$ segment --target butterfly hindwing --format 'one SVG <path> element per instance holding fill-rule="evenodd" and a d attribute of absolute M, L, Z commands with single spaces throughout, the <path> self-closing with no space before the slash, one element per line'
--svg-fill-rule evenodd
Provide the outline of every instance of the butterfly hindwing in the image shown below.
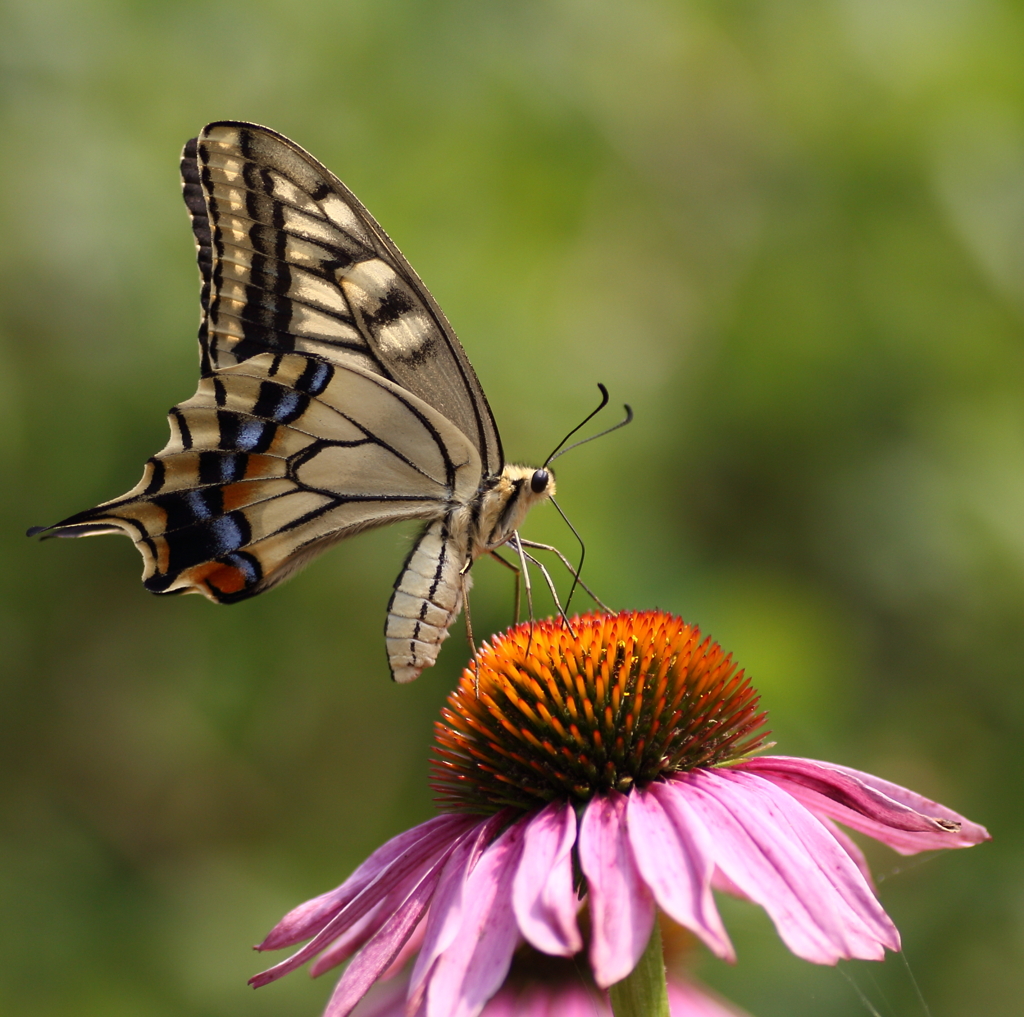
<path fill-rule="evenodd" d="M 223 603 L 243 599 L 275 584 L 331 544 L 357 531 L 402 519 L 439 517 L 454 503 L 470 501 L 479 484 L 480 464 L 475 447 L 438 412 L 392 382 L 352 365 L 332 365 L 297 354 L 278 356 L 262 353 L 201 381 L 194 397 L 170 411 L 171 440 L 147 465 L 143 480 L 128 494 L 64 521 L 53 531 L 61 537 L 123 529 L 143 553 L 145 586 L 158 594 L 194 590 Z"/>

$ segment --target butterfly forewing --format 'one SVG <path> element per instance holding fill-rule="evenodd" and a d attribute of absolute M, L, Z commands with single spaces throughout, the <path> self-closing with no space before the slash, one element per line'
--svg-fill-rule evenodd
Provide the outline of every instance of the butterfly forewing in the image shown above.
<path fill-rule="evenodd" d="M 187 203 L 192 210 L 196 186 L 204 197 L 209 221 L 193 212 L 201 270 L 208 231 L 210 256 L 208 311 L 200 335 L 213 371 L 261 352 L 305 351 L 338 362 L 355 362 L 394 381 L 445 415 L 476 445 L 486 475 L 500 474 L 503 463 L 500 441 L 488 404 L 469 361 L 441 311 L 399 251 L 352 193 L 320 163 L 288 139 L 262 128 L 227 122 L 209 125 L 196 142 L 194 158 L 187 149 L 182 163 Z"/>

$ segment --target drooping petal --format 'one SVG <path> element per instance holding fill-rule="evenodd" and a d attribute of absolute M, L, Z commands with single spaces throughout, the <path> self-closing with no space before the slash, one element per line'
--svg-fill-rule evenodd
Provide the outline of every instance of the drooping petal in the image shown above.
<path fill-rule="evenodd" d="M 787 946 L 797 955 L 817 963 L 834 963 L 841 958 L 881 959 L 884 945 L 899 948 L 895 930 L 877 903 L 859 914 L 849 901 L 873 898 L 857 867 L 826 830 L 820 830 L 811 852 L 804 838 L 814 838 L 814 833 L 800 825 L 800 838 L 794 834 L 791 815 L 801 806 L 787 796 L 775 801 L 740 784 L 729 771 L 692 771 L 674 781 L 703 820 L 714 841 L 718 868 L 750 898 L 765 908 Z"/>
<path fill-rule="evenodd" d="M 735 960 L 735 954 L 716 907 L 711 890 L 711 880 L 714 869 L 714 847 L 704 825 L 670 783 L 655 782 L 645 791 L 634 789 L 628 797 L 627 812 L 627 828 L 634 858 L 640 873 L 661 909 L 678 923 L 698 935 L 715 954 L 731 961 Z"/>
<path fill-rule="evenodd" d="M 431 843 L 431 851 L 422 857 L 412 850 L 396 859 L 390 867 L 381 871 L 375 880 L 367 885 L 308 943 L 286 959 L 250 979 L 248 983 L 257 988 L 278 979 L 301 965 L 358 925 L 358 936 L 346 937 L 352 949 L 373 937 L 425 878 L 432 873 L 438 876 L 449 855 L 468 833 L 464 830 L 439 845 Z M 370 911 L 375 916 L 370 922 L 363 920 Z"/>
<path fill-rule="evenodd" d="M 371 992 L 361 1003 L 356 1011 L 357 1017 L 407 1017 L 405 1003 L 407 986 L 404 978 L 398 978 L 392 981 L 374 988 Z"/>
<path fill-rule="evenodd" d="M 785 756 L 753 757 L 736 768 L 757 774 L 781 786 L 814 812 L 821 813 L 885 843 L 906 856 L 923 850 L 972 846 L 990 838 L 986 829 L 940 804 L 878 777 L 836 764 Z"/>
<path fill-rule="evenodd" d="M 430 902 L 440 876 L 441 866 L 434 866 L 393 913 L 376 934 L 366 943 L 349 964 L 334 990 L 324 1013 L 324 1017 L 346 1017 L 374 983 L 392 964 L 420 922 Z"/>
<path fill-rule="evenodd" d="M 310 969 L 310 977 L 316 977 L 341 963 L 353 954 L 366 942 L 371 938 L 390 914 L 392 909 L 388 907 L 389 902 L 386 897 L 378 905 L 349 927 L 331 942 L 330 946 L 316 958 Z"/>
<path fill-rule="evenodd" d="M 716 864 L 711 881 L 712 888 L 719 892 L 728 894 L 734 898 L 754 903 L 749 896 L 726 875 Z"/>
<path fill-rule="evenodd" d="M 518 932 L 511 900 L 511 886 L 522 849 L 524 824 L 521 820 L 509 826 L 483 853 L 467 879 L 463 894 L 462 923 L 450 945 L 438 958 L 428 978 L 426 993 L 426 1012 L 429 1017 L 474 1017 L 501 985 L 508 971 L 518 939 Z"/>
<path fill-rule="evenodd" d="M 828 830 L 850 857 L 877 898 L 877 889 L 866 858 L 863 852 L 853 839 L 832 820 L 826 816 L 818 815 L 818 819 L 822 824 Z"/>
<path fill-rule="evenodd" d="M 542 952 L 558 956 L 570 956 L 582 949 L 583 943 L 576 920 L 579 903 L 573 887 L 572 850 L 576 840 L 577 824 L 574 809 L 567 803 L 552 802 L 531 819 L 525 828 L 523 850 L 513 882 L 512 903 L 520 932 L 529 943 Z"/>
<path fill-rule="evenodd" d="M 466 836 L 449 857 L 442 872 L 426 924 L 423 946 L 415 963 L 410 980 L 410 1000 L 422 992 L 424 982 L 438 956 L 450 946 L 461 927 L 465 885 L 470 872 L 493 837 L 503 823 L 501 814 L 483 822 L 472 836 Z"/>
<path fill-rule="evenodd" d="M 346 934 L 322 952 L 310 966 L 309 972 L 311 977 L 316 978 L 344 961 L 369 939 L 369 935 L 364 935 L 355 943 L 350 941 L 351 929 Z M 379 981 L 389 980 L 400 973 L 410 959 L 416 955 L 422 944 L 426 921 L 421 921 L 414 932 L 402 947 L 389 968 L 380 975 Z M 374 930 L 380 929 L 381 922 L 375 921 Z"/>
<path fill-rule="evenodd" d="M 849 910 L 841 919 L 842 927 L 853 935 L 855 942 L 862 941 L 862 948 L 871 950 L 876 943 L 893 950 L 900 949 L 899 934 L 878 900 L 871 885 L 845 846 L 841 844 L 819 819 L 782 789 L 754 774 L 738 772 L 727 775 L 731 780 L 747 788 L 764 799 L 778 829 L 788 826 L 797 843 L 803 846 L 808 856 Z M 866 937 L 859 936 L 853 929 L 861 926 Z"/>
<path fill-rule="evenodd" d="M 592 798 L 584 814 L 579 836 L 579 859 L 588 884 L 588 897 L 592 928 L 590 950 L 591 967 L 596 982 L 603 989 L 622 979 L 632 971 L 649 940 L 655 916 L 654 901 L 635 864 L 625 823 L 627 798 L 618 792 Z"/>
<path fill-rule="evenodd" d="M 414 864 L 431 854 L 444 851 L 455 837 L 478 821 L 475 817 L 444 813 L 394 837 L 375 851 L 338 887 L 299 905 L 283 917 L 256 949 L 263 951 L 281 949 L 315 936 L 345 907 L 371 884 L 383 877 L 391 881 L 395 878 L 390 866 L 401 863 Z"/>
<path fill-rule="evenodd" d="M 410 960 L 416 956 L 422 945 L 426 923 L 425 918 L 418 925 L 396 956 L 389 967 L 383 971 L 377 980 L 381 982 L 392 980 L 406 969 Z M 431 902 L 431 907 L 437 894 L 437 889 Z"/>

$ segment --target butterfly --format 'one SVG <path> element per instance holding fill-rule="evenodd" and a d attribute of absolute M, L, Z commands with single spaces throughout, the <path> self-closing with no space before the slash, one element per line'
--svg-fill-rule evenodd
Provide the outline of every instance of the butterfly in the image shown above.
<path fill-rule="evenodd" d="M 67 538 L 119 532 L 131 537 L 144 559 L 143 585 L 155 594 L 199 593 L 220 604 L 253 597 L 284 580 L 334 543 L 363 530 L 401 520 L 426 521 L 395 583 L 384 630 L 393 679 L 408 683 L 433 664 L 469 589 L 471 563 L 515 538 L 528 509 L 555 494 L 551 470 L 506 464 L 497 428 L 478 378 L 444 314 L 394 243 L 346 186 L 300 146 L 270 129 L 245 122 L 217 121 L 185 145 L 181 161 L 183 192 L 195 237 L 201 281 L 200 380 L 195 396 L 169 410 L 170 441 L 145 464 L 143 479 L 129 493 L 31 532 Z"/>

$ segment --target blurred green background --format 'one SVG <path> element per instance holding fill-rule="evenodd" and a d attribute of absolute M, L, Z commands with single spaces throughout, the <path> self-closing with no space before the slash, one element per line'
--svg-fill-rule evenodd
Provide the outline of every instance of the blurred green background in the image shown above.
<path fill-rule="evenodd" d="M 179 147 L 209 119 L 255 119 L 296 139 L 348 182 L 400 245 L 452 319 L 490 397 L 510 457 L 536 463 L 595 402 L 597 380 L 636 408 L 635 425 L 559 461 L 559 499 L 588 543 L 588 578 L 611 605 L 678 611 L 734 651 L 762 690 L 780 751 L 840 761 L 912 787 L 990 826 L 993 844 L 918 861 L 872 849 L 883 901 L 903 932 L 907 958 L 826 970 L 792 959 L 753 906 L 723 903 L 741 958 L 735 969 L 697 956 L 697 973 L 757 1016 L 867 1014 L 930 1015 L 1018 1015 L 1024 994 L 1024 680 L 1024 11 L 1019 3 L 977 0 L 519 2 L 2 0 L 2 70 L 0 584 L 0 1012 L 10 1017 L 317 1016 L 332 982 L 296 976 L 253 994 L 244 981 L 262 965 L 249 949 L 288 907 L 339 882 L 371 848 L 432 812 L 425 765 L 433 720 L 467 655 L 460 624 L 437 666 L 410 688 L 389 683 L 381 634 L 386 603 L 412 531 L 390 529 L 349 541 L 281 589 L 233 608 L 145 594 L 128 540 L 27 542 L 23 531 L 124 492 L 166 438 L 165 409 L 195 391 L 198 280 L 176 172 Z M 475 624 L 482 634 L 510 623 L 511 582 L 486 561 L 476 569 Z M 525 535 L 575 548 L 551 508 L 529 519 Z"/>

